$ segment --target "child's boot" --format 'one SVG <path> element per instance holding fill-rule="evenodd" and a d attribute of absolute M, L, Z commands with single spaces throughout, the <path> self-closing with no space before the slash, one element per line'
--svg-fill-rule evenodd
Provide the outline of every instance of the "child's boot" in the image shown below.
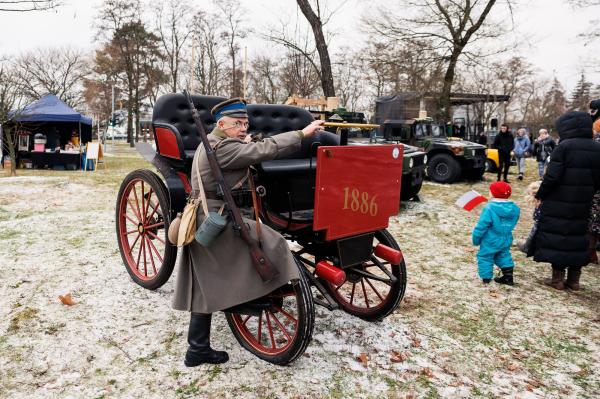
<path fill-rule="evenodd" d="M 543 283 L 548 286 L 549 286 L 558 290 L 564 290 L 565 288 L 564 284 L 565 270 L 558 270 L 553 268 L 552 271 L 552 278 L 550 279 L 544 279 Z"/>
<path fill-rule="evenodd" d="M 509 268 L 505 268 L 501 269 L 502 271 L 502 276 L 495 277 L 494 280 L 496 283 L 509 285 L 512 286 L 514 285 L 513 274 L 513 269 L 514 268 L 510 267 Z"/>
<path fill-rule="evenodd" d="M 579 282 L 581 274 L 581 267 L 569 267 L 568 270 L 567 275 L 567 279 L 564 285 L 567 288 L 574 291 L 578 291 L 580 290 L 580 286 Z"/>

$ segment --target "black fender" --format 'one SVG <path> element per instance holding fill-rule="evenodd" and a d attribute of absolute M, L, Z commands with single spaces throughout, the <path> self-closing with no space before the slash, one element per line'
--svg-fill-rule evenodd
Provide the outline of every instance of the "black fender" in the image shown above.
<path fill-rule="evenodd" d="M 170 209 L 170 216 L 172 221 L 178 212 L 182 212 L 187 200 L 187 195 L 183 178 L 186 179 L 185 172 L 175 170 L 163 157 L 156 153 L 156 150 L 148 143 L 135 143 L 136 150 L 142 155 L 142 157 L 155 166 L 163 177 L 166 186 L 169 193 Z"/>

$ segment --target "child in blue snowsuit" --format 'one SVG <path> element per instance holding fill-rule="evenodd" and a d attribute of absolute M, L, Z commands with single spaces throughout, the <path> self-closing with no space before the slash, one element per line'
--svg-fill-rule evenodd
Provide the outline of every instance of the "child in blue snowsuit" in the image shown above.
<path fill-rule="evenodd" d="M 479 276 L 485 284 L 489 283 L 493 276 L 493 268 L 494 264 L 498 265 L 502 272 L 502 276 L 493 279 L 498 283 L 510 285 L 514 285 L 513 274 L 514 263 L 510 251 L 510 247 L 513 241 L 512 232 L 520 216 L 520 208 L 513 202 L 508 200 L 512 191 L 510 185 L 505 182 L 496 182 L 490 185 L 490 192 L 493 197 L 484 208 L 477 224 L 472 233 L 473 244 L 480 247 L 477 255 Z"/>

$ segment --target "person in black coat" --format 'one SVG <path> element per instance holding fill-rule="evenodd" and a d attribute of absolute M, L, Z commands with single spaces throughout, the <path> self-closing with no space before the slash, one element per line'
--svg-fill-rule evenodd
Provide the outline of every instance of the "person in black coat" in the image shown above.
<path fill-rule="evenodd" d="M 508 182 L 507 176 L 509 171 L 510 163 L 511 153 L 514 147 L 514 136 L 510 133 L 508 125 L 502 124 L 499 132 L 496 136 L 493 143 L 492 147 L 498 150 L 499 162 L 498 172 L 498 176 L 497 180 L 500 181 L 502 174 L 505 182 Z"/>
<path fill-rule="evenodd" d="M 486 134 L 482 130 L 477 136 L 477 142 L 482 145 L 484 145 L 487 147 L 488 138 Z"/>
<path fill-rule="evenodd" d="M 578 291 L 581 267 L 589 263 L 589 239 L 587 235 L 591 204 L 594 194 L 600 187 L 600 143 L 592 141 L 592 120 L 589 114 L 582 112 L 568 112 L 557 119 L 555 123 L 560 139 L 558 146 L 553 151 L 540 187 L 535 198 L 541 202 L 539 225 L 531 251 L 535 261 L 551 263 L 552 267 L 552 278 L 544 281 L 545 284 L 560 290 L 567 288 Z M 566 268 L 568 270 L 566 282 L 564 281 Z"/>

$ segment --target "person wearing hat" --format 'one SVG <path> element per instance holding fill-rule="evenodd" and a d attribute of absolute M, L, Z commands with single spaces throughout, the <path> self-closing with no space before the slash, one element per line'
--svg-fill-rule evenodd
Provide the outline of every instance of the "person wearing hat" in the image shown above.
<path fill-rule="evenodd" d="M 592 119 L 588 113 L 574 111 L 563 114 L 554 122 L 560 138 L 559 143 L 553 151 L 536 198 L 540 203 L 540 220 L 535 239 L 528 255 L 533 255 L 535 261 L 551 263 L 552 267 L 552 278 L 544 280 L 545 284 L 558 290 L 566 289 L 580 290 L 581 268 L 589 263 L 589 252 L 588 221 L 593 196 L 600 187 L 600 144 L 592 139 Z"/>
<path fill-rule="evenodd" d="M 190 368 L 205 363 L 217 364 L 226 362 L 229 358 L 226 352 L 213 350 L 210 345 L 211 314 L 216 312 L 258 299 L 278 288 L 299 277 L 299 270 L 286 241 L 279 233 L 265 225 L 261 225 L 260 241 L 262 249 L 278 270 L 278 276 L 264 283 L 253 266 L 247 244 L 234 231 L 230 222 L 226 227 L 207 248 L 195 241 L 184 247 L 178 271 L 173 301 L 173 309 L 191 312 L 188 334 L 189 346 L 183 363 Z M 245 100 L 235 97 L 216 105 L 211 111 L 216 121 L 215 129 L 207 136 L 214 151 L 225 181 L 235 195 L 239 188 L 247 184 L 250 166 L 265 161 L 288 156 L 300 149 L 302 138 L 313 135 L 322 128 L 323 121 L 314 121 L 301 130 L 278 134 L 260 141 L 251 141 L 247 132 L 249 123 Z M 199 194 L 199 177 L 206 195 L 208 210 L 218 212 L 224 202 L 217 194 L 217 185 L 210 167 L 205 148 L 201 143 L 196 152 L 193 160 L 191 177 L 192 195 Z M 244 218 L 253 239 L 258 239 L 254 220 Z M 199 212 L 198 226 L 203 221 L 203 212 Z M 241 208 L 247 205 L 238 203 Z"/>
<path fill-rule="evenodd" d="M 514 284 L 513 274 L 514 264 L 510 251 L 510 247 L 513 240 L 512 232 L 520 216 L 520 209 L 515 203 L 509 200 L 512 191 L 510 185 L 505 182 L 495 182 L 490 185 L 490 191 L 492 198 L 483 209 L 478 222 L 472 233 L 472 240 L 473 244 L 480 247 L 477 256 L 479 276 L 485 284 L 489 283 L 493 276 L 493 268 L 495 263 L 501 269 L 502 275 L 493 279 L 498 283 L 510 285 Z"/>

